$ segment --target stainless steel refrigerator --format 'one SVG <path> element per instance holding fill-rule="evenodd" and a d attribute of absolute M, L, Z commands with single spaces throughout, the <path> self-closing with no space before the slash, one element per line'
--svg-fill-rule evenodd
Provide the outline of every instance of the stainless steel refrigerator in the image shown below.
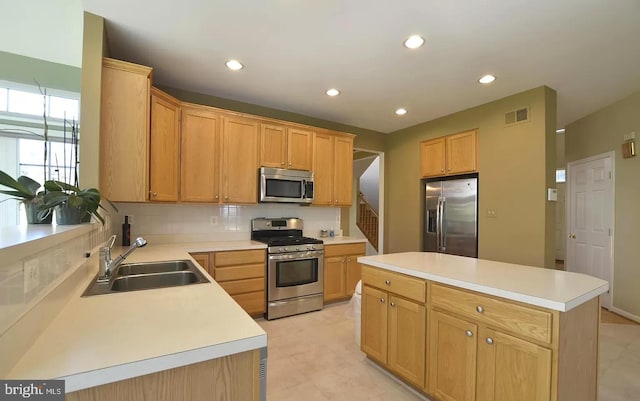
<path fill-rule="evenodd" d="M 478 217 L 478 175 L 470 175 L 463 178 L 430 180 L 425 180 L 423 251 L 438 252 L 462 256 L 477 257 Z"/>

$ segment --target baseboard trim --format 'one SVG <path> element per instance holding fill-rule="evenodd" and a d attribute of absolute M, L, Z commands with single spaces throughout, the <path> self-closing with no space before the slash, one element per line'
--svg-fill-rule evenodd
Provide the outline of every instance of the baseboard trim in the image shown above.
<path fill-rule="evenodd" d="M 622 316 L 626 318 L 634 321 L 640 324 L 640 316 L 637 316 L 613 306 L 612 306 L 610 310 L 610 311 Z"/>

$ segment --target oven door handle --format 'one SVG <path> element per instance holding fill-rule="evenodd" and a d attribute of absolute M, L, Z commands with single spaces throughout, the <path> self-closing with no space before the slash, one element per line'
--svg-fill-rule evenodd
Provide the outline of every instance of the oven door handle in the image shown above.
<path fill-rule="evenodd" d="M 268 260 L 283 260 L 304 259 L 308 259 L 322 257 L 324 252 L 322 251 L 301 251 L 297 252 L 288 253 L 280 254 L 272 254 L 268 256 Z"/>

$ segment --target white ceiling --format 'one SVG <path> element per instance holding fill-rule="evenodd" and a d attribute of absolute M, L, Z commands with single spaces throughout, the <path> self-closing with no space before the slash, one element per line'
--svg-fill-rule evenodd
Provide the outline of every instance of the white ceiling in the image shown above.
<path fill-rule="evenodd" d="M 387 133 L 546 84 L 558 92 L 558 127 L 563 126 L 640 89 L 640 0 L 405 0 L 401 1 L 379 0 L 180 0 L 83 0 L 85 10 L 104 17 L 113 57 L 154 67 L 154 82 L 165 85 L 287 111 Z M 410 34 L 420 34 L 427 40 L 423 47 L 410 51 L 401 44 Z M 237 73 L 226 69 L 224 62 L 232 58 L 240 60 L 246 67 Z M 489 86 L 477 84 L 477 79 L 489 72 L 499 78 Z M 343 92 L 337 98 L 330 98 L 323 93 L 332 86 Z M 403 118 L 393 114 L 399 106 L 409 111 Z"/>

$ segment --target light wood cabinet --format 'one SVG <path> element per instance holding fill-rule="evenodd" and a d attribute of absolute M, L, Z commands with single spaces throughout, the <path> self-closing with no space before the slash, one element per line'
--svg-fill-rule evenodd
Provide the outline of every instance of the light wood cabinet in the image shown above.
<path fill-rule="evenodd" d="M 348 206 L 352 205 L 353 171 L 353 136 L 339 135 L 333 133 L 323 132 L 318 132 L 315 137 L 314 158 L 314 198 L 313 205 Z"/>
<path fill-rule="evenodd" d="M 439 284 L 431 283 L 429 289 L 432 310 L 430 320 L 428 384 L 428 392 L 445 401 L 505 401 L 509 400 L 540 401 L 596 400 L 597 354 L 598 311 L 599 303 L 597 298 L 567 312 L 562 313 Z"/>
<path fill-rule="evenodd" d="M 248 313 L 252 315 L 263 315 L 266 310 L 266 289 L 265 285 L 266 265 L 266 252 L 263 248 L 255 250 L 223 251 L 210 253 L 210 267 L 209 272 L 225 291 Z"/>
<path fill-rule="evenodd" d="M 428 392 L 440 400 L 447 401 L 474 401 L 476 396 L 476 378 L 477 338 L 478 334 L 477 325 L 456 317 L 448 315 L 438 311 L 432 311 L 429 326 L 429 358 L 428 379 L 429 387 Z"/>
<path fill-rule="evenodd" d="M 190 253 L 190 256 L 194 259 L 195 259 L 198 264 L 204 269 L 208 272 L 210 271 L 209 262 L 209 252 L 199 252 L 197 253 Z"/>
<path fill-rule="evenodd" d="M 149 178 L 150 182 L 149 189 L 149 200 L 154 201 L 177 201 L 179 196 L 180 162 L 180 104 L 178 100 L 155 88 L 151 88 L 151 113 L 149 159 Z"/>
<path fill-rule="evenodd" d="M 222 117 L 215 109 L 194 105 L 188 105 L 182 107 L 181 138 L 181 194 L 180 199 L 184 202 L 197 202 L 218 203 L 220 198 L 220 157 Z"/>
<path fill-rule="evenodd" d="M 258 156 L 258 147 L 259 133 L 257 120 L 231 115 L 223 115 L 222 144 L 222 202 L 234 204 L 257 204 Z"/>
<path fill-rule="evenodd" d="M 108 58 L 104 58 L 102 72 L 100 139 L 100 180 L 100 190 L 103 197 L 115 202 L 143 202 L 148 199 L 149 177 L 149 130 L 150 96 L 152 69 L 147 67 Z"/>
<path fill-rule="evenodd" d="M 451 175 L 466 173 L 477 171 L 477 130 L 469 131 L 428 140 L 420 143 L 420 168 L 422 177 L 431 177 Z"/>
<path fill-rule="evenodd" d="M 376 360 L 398 375 L 420 388 L 424 388 L 425 378 L 425 363 L 426 359 L 425 344 L 426 319 L 425 298 L 426 285 L 424 281 L 399 274 L 379 270 L 363 265 L 362 276 L 363 286 L 361 336 L 361 349 L 370 357 Z M 401 289 L 422 287 L 422 293 L 413 293 L 413 297 L 421 301 L 409 300 Z"/>
<path fill-rule="evenodd" d="M 350 244 L 324 245 L 324 294 L 323 298 L 325 302 L 345 299 L 353 295 L 355 287 L 361 276 L 361 266 L 357 261 L 357 257 L 365 255 L 365 243 L 354 243 Z"/>
<path fill-rule="evenodd" d="M 311 170 L 313 166 L 313 148 L 314 132 L 304 130 L 297 128 L 265 123 L 260 123 L 260 166 L 278 168 L 282 168 L 302 170 Z"/>

